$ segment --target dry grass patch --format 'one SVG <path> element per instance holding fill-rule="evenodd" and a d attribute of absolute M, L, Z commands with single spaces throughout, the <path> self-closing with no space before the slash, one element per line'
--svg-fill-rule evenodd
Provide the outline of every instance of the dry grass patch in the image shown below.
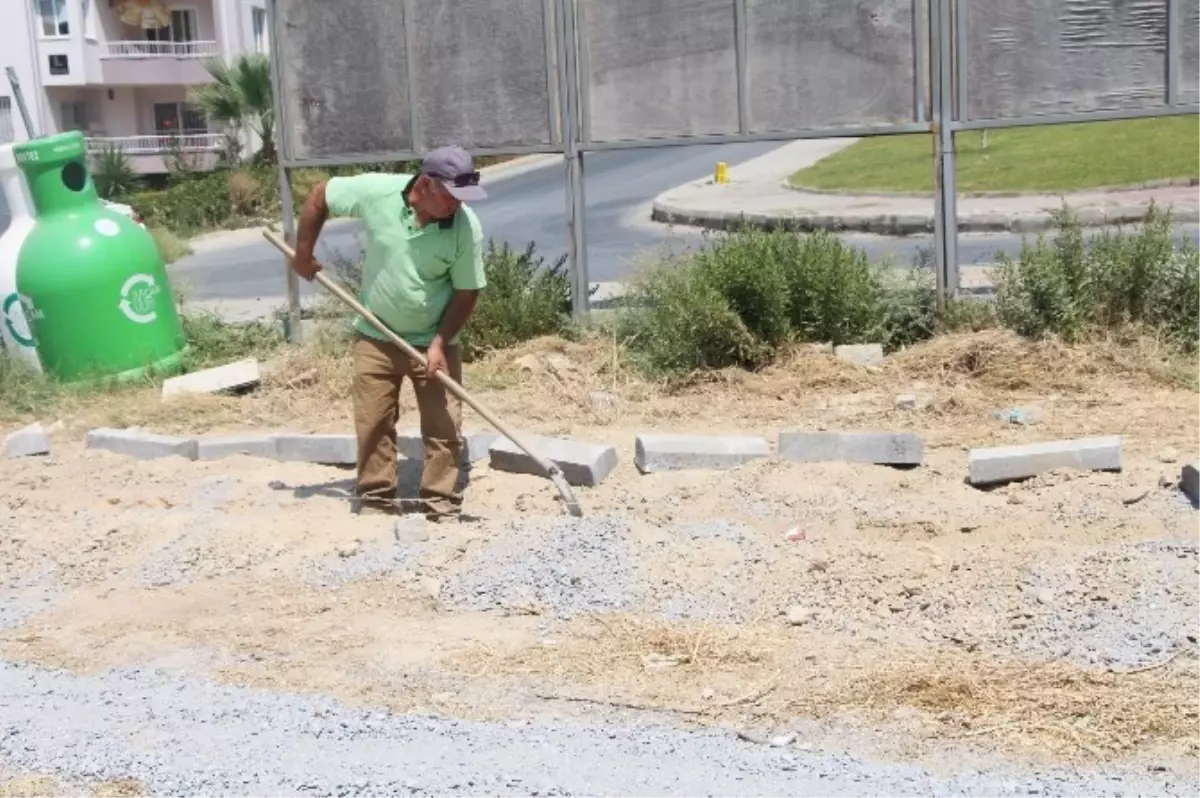
<path fill-rule="evenodd" d="M 461 670 L 535 683 L 539 699 L 684 714 L 712 724 L 746 723 L 785 725 L 791 718 L 835 718 L 852 712 L 887 723 L 901 707 L 919 710 L 921 740 L 927 744 L 979 737 L 1023 756 L 1105 760 L 1145 748 L 1168 746 L 1194 753 L 1199 729 L 1197 691 L 1200 680 L 1194 656 L 1178 656 L 1155 667 L 1119 672 L 1087 671 L 1063 664 L 1038 664 L 977 654 L 916 649 L 890 651 L 890 660 L 854 649 L 831 649 L 818 633 L 770 625 L 734 627 L 671 623 L 624 616 L 577 622 L 571 636 L 554 647 L 541 646 L 504 652 L 474 651 L 451 660 Z"/>
<path fill-rule="evenodd" d="M 602 427 L 635 424 L 671 429 L 698 422 L 730 429 L 752 429 L 795 423 L 802 408 L 827 408 L 851 395 L 864 403 L 862 413 L 848 414 L 843 408 L 830 420 L 851 428 L 865 424 L 896 426 L 979 426 L 993 409 L 1058 393 L 1066 405 L 1087 405 L 1088 412 L 1101 401 L 1117 406 L 1143 400 L 1174 405 L 1195 399 L 1197 363 L 1180 359 L 1148 336 L 1069 346 L 1054 341 L 1030 342 L 1002 330 L 943 336 L 892 355 L 880 368 L 868 369 L 836 359 L 819 347 L 798 346 L 773 366 L 758 372 L 728 369 L 696 375 L 689 380 L 651 381 L 633 369 L 613 336 L 594 332 L 574 341 L 551 337 L 534 340 L 467 365 L 465 386 L 507 421 L 549 434 L 572 434 L 577 426 Z M 279 350 L 269 359 L 262 386 L 241 396 L 190 396 L 163 403 L 158 382 L 90 393 L 19 384 L 17 376 L 5 389 L 17 400 L 0 407 L 0 415 L 9 423 L 63 419 L 74 430 L 97 426 L 144 426 L 157 431 L 198 433 L 239 429 L 294 429 L 298 431 L 343 431 L 352 421 L 351 393 L 352 367 L 346 342 L 331 336 L 315 336 L 310 345 Z M 928 396 L 919 413 L 893 418 L 891 398 L 902 392 Z M 400 398 L 405 418 L 416 411 L 408 388 Z M 479 425 L 468 408 L 466 425 Z"/>

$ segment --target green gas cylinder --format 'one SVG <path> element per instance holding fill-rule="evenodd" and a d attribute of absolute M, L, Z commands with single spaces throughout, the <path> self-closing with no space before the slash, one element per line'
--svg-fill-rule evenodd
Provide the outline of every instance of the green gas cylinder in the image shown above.
<path fill-rule="evenodd" d="M 133 220 L 106 208 L 99 200 L 87 166 L 85 138 L 79 131 L 31 140 L 14 147 L 15 158 L 26 178 L 36 212 L 35 224 L 22 246 L 17 259 L 17 286 L 44 370 L 66 382 L 100 378 L 132 379 L 150 373 L 167 374 L 180 371 L 185 339 L 163 262 L 151 235 Z"/>

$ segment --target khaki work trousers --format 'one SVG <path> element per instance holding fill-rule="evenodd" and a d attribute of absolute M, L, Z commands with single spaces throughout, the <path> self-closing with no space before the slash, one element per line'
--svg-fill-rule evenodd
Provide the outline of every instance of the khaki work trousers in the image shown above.
<path fill-rule="evenodd" d="M 427 376 L 425 370 L 392 343 L 358 335 L 353 345 L 353 393 L 358 453 L 357 457 L 358 495 L 362 500 L 396 500 L 398 474 L 396 438 L 400 388 L 406 376 L 411 382 L 416 397 L 425 452 L 419 495 L 429 513 L 440 515 L 456 515 L 461 509 L 462 495 L 458 488 L 462 447 L 460 435 L 462 401 L 446 390 L 438 380 Z M 462 364 L 460 347 L 445 346 L 448 375 L 461 385 Z"/>

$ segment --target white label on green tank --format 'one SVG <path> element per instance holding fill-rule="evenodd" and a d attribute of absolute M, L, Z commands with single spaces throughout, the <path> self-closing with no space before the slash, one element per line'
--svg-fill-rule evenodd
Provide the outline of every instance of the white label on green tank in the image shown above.
<path fill-rule="evenodd" d="M 154 322 L 158 317 L 155 308 L 157 295 L 162 291 L 151 274 L 139 273 L 128 278 L 122 286 L 119 307 L 128 318 L 136 323 L 147 324 Z"/>
<path fill-rule="evenodd" d="M 12 293 L 5 298 L 0 309 L 3 313 L 5 327 L 13 339 L 19 344 L 26 347 L 34 347 L 35 341 L 26 319 L 35 317 L 29 313 L 33 309 L 32 302 L 16 293 Z M 22 310 L 26 312 L 18 312 Z"/>

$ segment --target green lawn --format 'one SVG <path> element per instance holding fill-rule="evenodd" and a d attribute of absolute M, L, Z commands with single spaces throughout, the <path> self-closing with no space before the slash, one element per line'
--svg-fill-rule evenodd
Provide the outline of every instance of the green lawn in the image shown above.
<path fill-rule="evenodd" d="M 958 191 L 963 192 L 1058 191 L 1133 184 L 1169 178 L 1196 178 L 1200 172 L 1200 117 L 1188 116 L 997 130 L 988 131 L 986 149 L 981 148 L 980 132 L 959 133 L 956 138 Z M 925 134 L 867 138 L 791 176 L 793 186 L 833 190 L 859 191 L 932 192 L 933 186 L 931 135 Z"/>

